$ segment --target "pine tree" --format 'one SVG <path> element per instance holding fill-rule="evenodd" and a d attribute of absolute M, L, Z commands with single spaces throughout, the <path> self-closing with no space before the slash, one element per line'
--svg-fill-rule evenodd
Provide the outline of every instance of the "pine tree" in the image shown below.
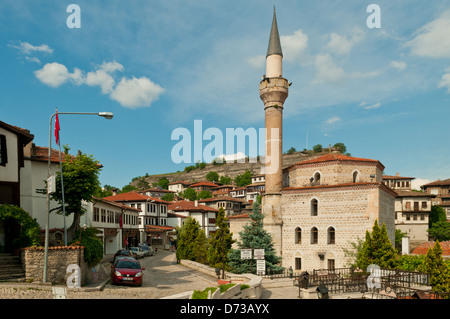
<path fill-rule="evenodd" d="M 225 216 L 225 212 L 222 206 L 219 210 L 216 220 L 216 225 L 217 229 L 216 231 L 209 241 L 208 258 L 208 262 L 210 266 L 215 268 L 226 269 L 229 261 L 228 254 L 234 241 L 230 232 L 227 218 Z"/>
<path fill-rule="evenodd" d="M 427 253 L 423 262 L 417 270 L 428 273 L 430 276 L 430 285 L 432 286 L 432 290 L 438 292 L 450 292 L 450 270 L 448 266 L 444 261 L 442 255 L 442 249 L 440 244 L 437 239 L 433 248 L 430 247 Z"/>
<path fill-rule="evenodd" d="M 366 230 L 366 237 L 361 250 L 358 255 L 358 259 L 356 264 L 360 269 L 365 270 L 369 265 L 373 264 L 377 265 L 381 268 L 394 268 L 398 265 L 397 258 L 397 252 L 392 245 L 389 239 L 384 222 L 381 228 L 380 228 L 376 219 L 372 231 L 372 233 Z"/>
<path fill-rule="evenodd" d="M 264 216 L 261 212 L 259 202 L 254 202 L 252 212 L 249 216 L 252 220 L 250 224 L 243 226 L 243 230 L 239 234 L 241 240 L 237 242 L 239 249 L 232 249 L 229 255 L 230 259 L 229 265 L 234 273 L 249 273 L 251 272 L 256 273 L 256 263 L 252 260 L 241 260 L 241 249 L 265 249 L 266 271 L 270 268 L 271 273 L 280 273 L 285 269 L 280 266 L 281 261 L 281 257 L 276 256 L 274 247 L 273 246 L 273 240 L 271 235 L 264 230 L 263 223 Z"/>
<path fill-rule="evenodd" d="M 178 232 L 179 237 L 177 249 L 176 254 L 178 260 L 184 259 L 189 260 L 195 261 L 195 248 L 194 246 L 197 238 L 198 238 L 200 230 L 200 226 L 198 222 L 193 218 L 188 218 L 186 222 L 183 226 Z"/>
<path fill-rule="evenodd" d="M 197 262 L 204 264 L 207 264 L 208 260 L 208 242 L 205 233 L 203 229 L 198 232 L 197 238 L 196 236 L 193 247 L 194 260 Z"/>

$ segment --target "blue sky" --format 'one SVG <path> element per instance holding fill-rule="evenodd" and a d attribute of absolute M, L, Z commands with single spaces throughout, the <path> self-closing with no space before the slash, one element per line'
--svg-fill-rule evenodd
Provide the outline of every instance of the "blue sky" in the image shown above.
<path fill-rule="evenodd" d="M 448 140 L 450 108 L 450 1 L 364 1 L 358 0 L 336 1 L 252 1 L 188 1 L 44 1 L 2 0 L 0 4 L 0 120 L 30 130 L 38 146 L 48 146 L 48 120 L 57 107 L 60 112 L 114 112 L 111 122 L 95 116 L 60 116 L 62 143 L 69 145 L 74 153 L 78 150 L 91 154 L 103 164 L 100 183 L 121 187 L 129 183 L 133 177 L 181 170 L 189 164 L 174 164 L 170 153 L 177 141 L 170 140 L 173 130 L 183 126 L 193 132 L 194 120 L 202 120 L 203 128 L 217 127 L 225 133 L 226 128 L 264 128 L 264 110 L 259 95 L 259 82 L 265 71 L 264 58 L 275 4 L 284 57 L 283 74 L 292 84 L 284 110 L 284 151 L 294 146 L 298 151 L 316 144 L 328 145 L 343 142 L 353 156 L 380 160 L 386 167 L 385 173 L 416 177 L 418 182 L 450 178 L 450 149 Z M 66 21 L 71 13 L 65 11 L 72 2 L 81 8 L 81 28 L 68 28 Z M 372 2 L 380 7 L 381 28 L 368 28 L 366 21 L 370 14 L 365 10 Z"/>

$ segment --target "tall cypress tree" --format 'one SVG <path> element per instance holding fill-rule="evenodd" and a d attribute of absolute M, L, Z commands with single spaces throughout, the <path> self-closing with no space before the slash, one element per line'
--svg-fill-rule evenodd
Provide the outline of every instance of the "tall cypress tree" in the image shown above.
<path fill-rule="evenodd" d="M 190 217 L 183 226 L 178 232 L 179 237 L 178 240 L 178 244 L 176 254 L 178 260 L 184 259 L 189 260 L 195 261 L 195 244 L 200 232 L 200 228 L 199 224 L 195 219 Z"/>
<path fill-rule="evenodd" d="M 276 273 L 283 272 L 284 268 L 280 266 L 281 258 L 275 254 L 275 250 L 273 246 L 273 240 L 271 234 L 265 231 L 263 227 L 263 222 L 264 216 L 261 212 L 259 202 L 254 202 L 252 212 L 249 216 L 252 222 L 242 227 L 244 230 L 239 233 L 240 237 L 240 241 L 237 242 L 239 249 L 232 249 L 229 255 L 230 261 L 229 265 L 234 273 L 250 273 L 251 271 L 256 274 L 256 262 L 252 260 L 241 260 L 241 249 L 265 249 L 266 273 L 270 267 L 271 272 Z"/>
<path fill-rule="evenodd" d="M 217 215 L 216 221 L 216 225 L 217 229 L 216 231 L 209 241 L 208 258 L 208 262 L 210 266 L 222 269 L 226 269 L 229 261 L 228 254 L 234 241 L 232 238 L 227 220 L 224 209 L 221 207 Z"/>

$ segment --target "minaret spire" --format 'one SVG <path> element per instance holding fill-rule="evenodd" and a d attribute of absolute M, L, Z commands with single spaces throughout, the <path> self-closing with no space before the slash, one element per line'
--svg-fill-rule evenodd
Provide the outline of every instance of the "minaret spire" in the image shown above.
<path fill-rule="evenodd" d="M 274 8 L 274 12 L 271 30 L 270 35 L 268 48 L 266 57 L 267 57 L 274 54 L 278 55 L 283 56 L 278 29 L 276 16 L 275 5 Z"/>

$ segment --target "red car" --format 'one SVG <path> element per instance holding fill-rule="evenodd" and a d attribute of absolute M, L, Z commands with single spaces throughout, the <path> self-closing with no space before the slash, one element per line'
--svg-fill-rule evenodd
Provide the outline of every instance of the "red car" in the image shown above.
<path fill-rule="evenodd" d="M 143 272 L 146 268 L 142 268 L 140 264 L 136 259 L 128 257 L 117 257 L 112 266 L 111 267 L 111 272 L 112 284 L 117 284 L 121 283 L 126 284 L 130 284 L 138 286 L 142 286 L 143 280 Z"/>

